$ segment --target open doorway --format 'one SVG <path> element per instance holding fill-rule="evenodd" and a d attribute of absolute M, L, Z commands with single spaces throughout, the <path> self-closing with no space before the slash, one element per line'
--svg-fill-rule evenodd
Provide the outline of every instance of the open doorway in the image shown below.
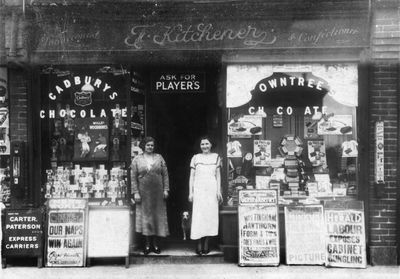
<path fill-rule="evenodd" d="M 204 86 L 204 90 L 200 92 L 189 92 L 185 91 L 167 92 L 162 93 L 151 91 L 148 95 L 146 102 L 147 112 L 147 135 L 154 137 L 156 141 L 156 148 L 155 152 L 160 153 L 166 161 L 168 169 L 170 182 L 170 195 L 167 204 L 168 218 L 170 233 L 169 241 L 181 241 L 183 237 L 181 225 L 181 215 L 183 211 L 191 210 L 191 205 L 188 201 L 190 166 L 190 161 L 193 155 L 200 152 L 198 141 L 201 136 L 205 135 L 209 135 L 214 138 L 217 143 L 219 141 L 220 127 L 220 111 L 218 108 L 218 102 L 216 73 L 209 71 L 203 72 L 205 79 Z"/>

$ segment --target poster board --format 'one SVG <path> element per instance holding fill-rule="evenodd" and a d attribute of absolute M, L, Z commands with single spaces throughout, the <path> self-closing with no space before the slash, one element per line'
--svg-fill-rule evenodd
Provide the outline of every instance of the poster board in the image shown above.
<path fill-rule="evenodd" d="M 278 266 L 280 261 L 278 210 L 277 199 L 277 191 L 273 190 L 243 190 L 239 192 L 239 205 L 238 209 L 239 227 L 239 266 Z"/>
<path fill-rule="evenodd" d="M 130 223 L 130 211 L 129 207 L 104 207 L 96 206 L 94 207 L 90 207 L 88 221 L 88 258 L 97 257 L 129 257 Z"/>
<path fill-rule="evenodd" d="M 6 209 L 4 219 L 4 228 L 3 255 L 6 257 L 10 256 L 15 257 L 41 257 L 43 253 L 43 218 L 41 209 Z"/>
<path fill-rule="evenodd" d="M 294 206 L 285 206 L 285 227 L 286 249 L 286 264 L 303 265 L 323 265 L 325 262 L 324 220 L 323 209 L 323 205 L 308 205 L 304 206 L 300 205 Z"/>
<path fill-rule="evenodd" d="M 49 202 L 47 230 L 46 252 L 46 266 L 51 267 L 81 267 L 85 265 L 86 251 L 86 234 L 87 202 L 85 199 L 50 199 Z"/>
<path fill-rule="evenodd" d="M 79 161 L 104 160 L 108 160 L 109 142 L 109 133 L 108 128 L 109 122 L 107 117 L 97 117 L 93 118 L 79 118 L 75 120 L 76 128 L 74 146 L 74 160 Z"/>
<path fill-rule="evenodd" d="M 367 263 L 366 258 L 365 222 L 364 211 L 364 206 L 362 201 L 327 201 L 325 205 L 326 246 L 326 266 L 335 267 L 366 268 Z"/>

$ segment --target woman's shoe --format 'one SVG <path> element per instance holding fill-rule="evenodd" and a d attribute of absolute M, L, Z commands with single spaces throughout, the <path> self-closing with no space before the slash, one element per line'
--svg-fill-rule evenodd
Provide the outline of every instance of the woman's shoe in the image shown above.
<path fill-rule="evenodd" d="M 197 248 L 197 246 L 195 250 L 195 251 L 197 255 L 202 256 L 203 254 L 202 250 Z"/>
<path fill-rule="evenodd" d="M 202 256 L 202 246 L 200 241 L 198 241 L 198 243 L 196 245 L 195 251 L 197 255 Z"/>
<path fill-rule="evenodd" d="M 157 254 L 160 254 L 161 252 L 160 248 L 158 246 L 154 246 L 153 248 L 153 252 Z"/>
<path fill-rule="evenodd" d="M 206 255 L 209 254 L 210 250 L 209 247 L 208 249 L 204 249 L 202 250 L 202 254 Z"/>
<path fill-rule="evenodd" d="M 148 255 L 149 254 L 151 250 L 150 246 L 146 245 L 143 251 L 144 255 Z"/>

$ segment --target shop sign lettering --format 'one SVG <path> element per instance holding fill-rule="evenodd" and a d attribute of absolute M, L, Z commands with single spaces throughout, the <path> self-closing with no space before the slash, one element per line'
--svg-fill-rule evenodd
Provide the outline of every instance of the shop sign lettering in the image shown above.
<path fill-rule="evenodd" d="M 53 101 L 57 100 L 58 97 L 67 89 L 76 90 L 75 95 L 78 96 L 78 101 L 82 98 L 88 99 L 89 93 L 93 93 L 96 91 L 97 94 L 106 94 L 110 100 L 114 100 L 118 96 L 117 92 L 112 90 L 111 86 L 107 82 L 103 82 L 101 79 L 90 76 L 75 76 L 68 79 L 64 79 L 61 84 L 56 84 L 51 90 L 48 95 L 49 99 Z"/>
<path fill-rule="evenodd" d="M 161 47 L 163 46 L 175 44 L 185 44 L 207 42 L 212 42 L 231 41 L 238 40 L 243 41 L 244 46 L 255 47 L 259 45 L 273 45 L 277 39 L 273 29 L 269 30 L 263 30 L 251 25 L 237 29 L 218 27 L 211 23 L 199 23 L 197 24 L 190 24 L 186 25 L 182 24 L 175 24 L 160 26 L 155 24 L 147 25 L 137 25 L 133 26 L 124 41 L 126 46 L 135 48 L 136 49 L 142 49 L 145 44 L 144 40 L 148 40 L 153 44 Z"/>
<path fill-rule="evenodd" d="M 306 106 L 302 112 L 304 115 L 308 115 L 310 116 L 314 115 L 318 113 L 321 113 L 322 115 L 327 114 L 328 108 L 327 106 Z M 277 115 L 291 115 L 296 112 L 296 109 L 291 106 L 284 107 L 282 106 L 277 106 L 275 110 Z M 264 114 L 265 112 L 265 107 L 263 106 L 258 106 L 257 108 L 254 106 L 250 106 L 248 110 L 249 114 L 252 115 L 257 115 Z"/>
<path fill-rule="evenodd" d="M 161 93 L 166 93 L 177 92 L 181 93 L 186 92 L 205 92 L 205 74 L 200 72 L 183 72 L 181 73 L 160 73 L 152 75 L 152 92 Z"/>
<path fill-rule="evenodd" d="M 364 211 L 347 209 L 339 210 L 333 210 L 325 209 L 326 237 L 326 263 L 328 266 L 349 267 L 358 267 L 365 268 L 366 266 L 365 229 L 364 220 Z"/>
<path fill-rule="evenodd" d="M 38 256 L 41 255 L 42 241 L 42 212 L 38 209 L 32 209 L 28 210 L 6 210 L 5 216 L 4 239 L 4 255 Z"/>
<path fill-rule="evenodd" d="M 67 104 L 65 108 L 49 109 L 43 109 L 39 111 L 39 115 L 42 119 L 46 118 L 50 119 L 61 118 L 86 118 L 107 117 L 111 115 L 115 118 L 117 114 L 123 117 L 127 117 L 127 108 L 116 108 L 106 109 L 97 107 L 93 107 L 94 100 L 99 100 L 112 102 L 116 102 L 119 96 L 119 92 L 113 88 L 109 81 L 106 81 L 98 77 L 87 75 L 79 75 L 59 80 L 56 80 L 55 84 L 50 87 L 50 91 L 47 95 L 51 103 L 56 103 L 65 102 L 63 100 L 66 94 L 70 99 L 72 95 L 71 103 Z"/>

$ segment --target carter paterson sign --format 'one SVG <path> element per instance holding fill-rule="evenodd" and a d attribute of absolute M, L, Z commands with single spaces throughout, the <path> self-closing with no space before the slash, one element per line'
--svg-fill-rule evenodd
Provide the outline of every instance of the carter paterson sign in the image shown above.
<path fill-rule="evenodd" d="M 351 47 L 364 47 L 368 45 L 367 26 L 366 20 L 361 18 L 343 19 L 305 20 L 288 24 L 284 21 L 220 21 L 214 22 L 210 21 L 154 22 L 143 23 L 124 21 L 116 21 L 109 25 L 105 25 L 99 20 L 99 24 L 93 24 L 88 29 L 84 21 L 79 19 L 73 20 L 62 20 L 58 19 L 54 21 L 46 21 L 38 23 L 38 34 L 31 41 L 35 43 L 32 47 L 34 52 L 83 50 L 88 51 L 103 51 L 180 50 L 249 49 L 294 48 Z"/>

